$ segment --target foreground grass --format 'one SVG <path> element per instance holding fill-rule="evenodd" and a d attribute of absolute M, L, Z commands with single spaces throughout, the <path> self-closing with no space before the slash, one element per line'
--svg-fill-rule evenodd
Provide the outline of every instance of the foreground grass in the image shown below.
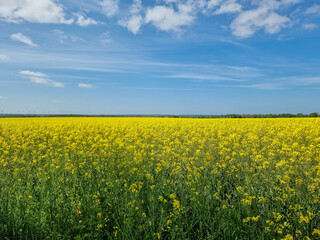
<path fill-rule="evenodd" d="M 42 119 L 0 119 L 0 239 L 320 239 L 320 149 L 320 119 L 219 119 L 215 120 L 131 118 L 48 118 Z"/>

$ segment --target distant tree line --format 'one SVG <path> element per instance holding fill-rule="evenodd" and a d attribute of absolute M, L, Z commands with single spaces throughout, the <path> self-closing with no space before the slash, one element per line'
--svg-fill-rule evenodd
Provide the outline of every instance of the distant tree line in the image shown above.
<path fill-rule="evenodd" d="M 297 114 L 286 113 L 276 114 L 236 114 L 216 115 L 196 115 L 182 116 L 184 117 L 188 117 L 207 118 L 297 118 L 316 117 L 320 117 L 320 115 L 316 112 L 312 112 L 314 113 L 306 114 L 299 113 Z"/>
<path fill-rule="evenodd" d="M 316 112 L 312 112 L 314 113 L 306 114 L 299 113 L 297 114 L 284 113 L 278 114 L 241 114 L 243 115 L 238 114 L 234 114 L 222 115 L 226 118 L 295 118 L 314 117 L 319 117 L 319 114 Z"/>
<path fill-rule="evenodd" d="M 172 118 L 297 118 L 316 117 L 320 117 L 320 115 L 316 112 L 308 114 L 297 113 L 299 114 L 284 113 L 278 114 L 237 114 L 215 115 L 178 115 L 150 114 L 145 114 L 115 115 L 117 114 L 111 115 L 95 115 L 75 114 L 0 114 L 0 118 L 13 118 L 18 117 L 22 118 L 29 117 L 149 117 Z"/>
<path fill-rule="evenodd" d="M 169 115 L 163 117 L 172 118 L 219 118 L 297 118 L 316 117 L 320 117 L 320 115 L 316 112 L 312 112 L 314 113 L 306 114 L 299 113 L 297 114 L 286 113 L 276 114 L 236 114 L 216 115 Z"/>

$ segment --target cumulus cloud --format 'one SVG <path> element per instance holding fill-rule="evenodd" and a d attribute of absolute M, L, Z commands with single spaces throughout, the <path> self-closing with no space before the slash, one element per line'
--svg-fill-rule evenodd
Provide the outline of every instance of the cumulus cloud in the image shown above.
<path fill-rule="evenodd" d="M 140 29 L 144 22 L 144 20 L 140 13 L 141 13 L 142 9 L 142 5 L 141 0 L 133 0 L 133 2 L 129 9 L 130 13 L 130 17 L 128 18 L 122 19 L 118 21 L 118 24 L 126 28 L 131 32 L 134 34 L 137 34 L 140 30 Z"/>
<path fill-rule="evenodd" d="M 143 23 L 143 19 L 141 15 L 134 15 L 127 19 L 123 19 L 118 22 L 119 24 L 120 25 L 127 28 L 128 30 L 134 34 L 137 34 L 140 30 L 141 27 Z"/>
<path fill-rule="evenodd" d="M 303 0 L 255 0 L 247 1 L 244 5 L 244 1 L 234 0 L 197 0 L 163 0 L 166 4 L 156 6 L 147 10 L 145 20 L 146 23 L 151 23 L 159 29 L 165 31 L 180 31 L 183 26 L 191 25 L 199 13 L 218 15 L 234 13 L 235 17 L 230 25 L 231 30 L 233 35 L 243 38 L 252 37 L 258 30 L 262 29 L 269 34 L 274 34 L 289 26 L 292 22 L 288 16 L 280 14 L 281 11 L 287 7 L 301 2 Z"/>
<path fill-rule="evenodd" d="M 98 24 L 99 23 L 95 20 L 90 18 L 86 18 L 83 14 L 79 13 L 78 13 L 73 14 L 77 17 L 76 24 L 83 27 L 87 27 L 86 26 Z"/>
<path fill-rule="evenodd" d="M 181 31 L 181 27 L 190 25 L 194 22 L 195 17 L 193 13 L 193 6 L 186 4 L 179 4 L 178 7 L 178 11 L 175 11 L 172 7 L 160 6 L 156 6 L 152 8 L 147 10 L 145 19 L 146 23 L 151 23 L 159 29 L 163 31 L 174 31 L 176 32 Z"/>
<path fill-rule="evenodd" d="M 27 70 L 26 70 L 18 72 L 22 75 L 22 77 L 29 79 L 32 82 L 37 84 L 44 85 L 52 87 L 60 88 L 64 87 L 64 83 L 59 82 L 51 80 L 50 80 L 46 74 L 38 72 L 34 72 Z"/>
<path fill-rule="evenodd" d="M 69 24 L 73 22 L 73 19 L 66 20 L 63 8 L 60 4 L 58 4 L 53 0 L 37 0 L 39 1 L 31 0 L 0 0 L 0 19 L 4 21 L 11 22 L 18 22 L 25 21 L 35 23 L 60 23 Z"/>
<path fill-rule="evenodd" d="M 233 21 L 230 26 L 233 34 L 238 37 L 245 38 L 252 36 L 257 30 L 263 29 L 269 34 L 274 34 L 278 32 L 282 29 L 288 26 L 291 21 L 288 17 L 280 15 L 274 11 L 278 9 L 283 5 L 291 4 L 295 1 L 290 1 L 280 2 L 271 0 L 269 1 L 261 1 L 257 8 L 241 12 Z"/>
<path fill-rule="evenodd" d="M 207 4 L 207 8 L 210 9 L 211 9 L 215 8 L 219 6 L 223 0 L 209 0 Z"/>
<path fill-rule="evenodd" d="M 134 34 L 138 34 L 144 24 L 151 24 L 161 31 L 174 32 L 180 32 L 185 27 L 192 25 L 196 19 L 200 14 L 213 15 L 232 14 L 233 18 L 229 27 L 233 35 L 242 38 L 250 37 L 260 30 L 264 30 L 268 34 L 274 34 L 279 32 L 283 29 L 290 26 L 295 22 L 290 19 L 289 14 L 285 10 L 286 7 L 302 2 L 302 0 L 154 0 L 155 4 L 144 7 L 141 0 L 130 0 L 132 1 L 128 8 L 121 9 L 121 14 L 119 13 L 120 9 L 119 0 L 95 0 L 103 13 L 109 18 L 116 16 L 119 17 L 117 23 L 127 29 Z M 57 3 L 59 0 L 0 0 L 0 21 L 15 22 L 20 22 L 24 21 L 42 23 L 60 23 L 69 24 L 74 23 L 83 27 L 100 23 L 94 19 L 89 18 L 83 13 L 73 13 L 73 19 L 66 19 L 63 5 Z M 304 14 L 311 14 L 320 16 L 320 5 L 316 4 L 305 10 Z M 61 43 L 65 36 L 61 35 Z M 309 28 L 306 24 L 305 28 Z"/>
<path fill-rule="evenodd" d="M 92 88 L 94 88 L 96 87 L 91 84 L 81 83 L 79 83 L 78 86 L 80 88 L 90 88 L 88 89 Z"/>
<path fill-rule="evenodd" d="M 98 3 L 103 9 L 104 14 L 108 17 L 112 17 L 117 13 L 119 8 L 118 4 L 118 0 L 101 0 L 103 1 L 99 1 Z"/>
<path fill-rule="evenodd" d="M 130 13 L 133 14 L 139 14 L 142 9 L 142 5 L 141 0 L 133 0 L 133 2 L 131 6 L 130 7 Z"/>
<path fill-rule="evenodd" d="M 37 47 L 37 44 L 33 43 L 33 42 L 30 37 L 28 37 L 24 35 L 21 33 L 15 33 L 17 34 L 12 34 L 11 37 L 12 40 L 18 41 L 28 45 L 32 47 Z"/>
<path fill-rule="evenodd" d="M 242 5 L 236 2 L 238 1 L 234 0 L 228 0 L 221 3 L 220 7 L 213 13 L 218 14 L 235 13 L 243 11 L 242 10 Z"/>

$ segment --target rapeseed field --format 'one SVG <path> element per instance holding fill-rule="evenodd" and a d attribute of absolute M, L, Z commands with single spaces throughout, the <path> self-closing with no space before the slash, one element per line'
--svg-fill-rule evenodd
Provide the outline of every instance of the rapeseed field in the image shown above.
<path fill-rule="evenodd" d="M 18 118 L 0 120 L 0 239 L 277 239 L 320 239 L 320 119 L 314 118 L 302 119 L 182 119 L 136 118 Z"/>

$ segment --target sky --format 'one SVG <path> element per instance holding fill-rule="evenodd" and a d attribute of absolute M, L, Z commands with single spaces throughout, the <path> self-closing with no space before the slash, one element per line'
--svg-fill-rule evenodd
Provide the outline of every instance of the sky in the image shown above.
<path fill-rule="evenodd" d="M 0 113 L 39 114 L 208 114 L 301 113 L 320 112 L 320 0 L 67 0 L 0 0 Z"/>

